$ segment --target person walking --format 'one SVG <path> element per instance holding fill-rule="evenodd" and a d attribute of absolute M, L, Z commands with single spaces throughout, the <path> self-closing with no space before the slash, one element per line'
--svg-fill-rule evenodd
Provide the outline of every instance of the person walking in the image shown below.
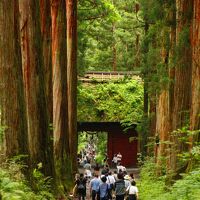
<path fill-rule="evenodd" d="M 85 200 L 86 194 L 86 187 L 87 179 L 83 177 L 85 176 L 81 173 L 80 176 L 80 178 L 76 180 L 77 189 L 78 199 L 80 200 L 82 200 L 80 199 Z"/>
<path fill-rule="evenodd" d="M 119 173 L 117 177 L 118 179 L 115 183 L 114 187 L 115 189 L 116 200 L 124 200 L 125 194 L 125 182 L 123 178 L 123 174 L 121 173 Z"/>
<path fill-rule="evenodd" d="M 106 182 L 107 180 L 106 176 L 102 176 L 101 179 L 102 182 L 99 187 L 100 196 L 100 200 L 108 200 L 109 196 L 109 186 Z"/>
<path fill-rule="evenodd" d="M 121 163 L 122 159 L 122 156 L 120 152 L 118 152 L 117 157 L 117 162 L 120 163 Z"/>
<path fill-rule="evenodd" d="M 117 167 L 118 159 L 117 155 L 115 153 L 112 160 L 113 166 L 115 169 Z"/>
<path fill-rule="evenodd" d="M 109 171 L 107 177 L 107 181 L 106 182 L 109 186 L 109 191 L 108 198 L 111 199 L 112 199 L 114 187 L 115 179 L 112 175 L 112 173 L 113 172 Z"/>
<path fill-rule="evenodd" d="M 100 198 L 99 191 L 99 187 L 101 183 L 101 180 L 99 179 L 97 174 L 95 174 L 94 177 L 90 182 L 90 195 L 92 198 L 92 200 L 96 200 L 95 199 L 99 200 Z"/>
<path fill-rule="evenodd" d="M 136 183 L 137 182 L 133 181 L 131 182 L 131 186 L 128 187 L 126 191 L 127 193 L 128 191 L 128 194 L 129 200 L 138 200 L 139 198 L 138 192 L 138 188 L 136 187 Z"/>

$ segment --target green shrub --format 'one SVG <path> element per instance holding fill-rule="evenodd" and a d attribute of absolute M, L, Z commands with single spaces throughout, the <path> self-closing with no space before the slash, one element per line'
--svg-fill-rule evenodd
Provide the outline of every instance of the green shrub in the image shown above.
<path fill-rule="evenodd" d="M 36 169 L 34 173 L 35 179 L 37 174 L 37 183 L 38 189 L 37 193 L 32 191 L 31 187 L 29 187 L 27 182 L 21 172 L 22 165 L 17 163 L 13 160 L 8 163 L 3 163 L 0 167 L 0 199 L 5 200 L 53 200 L 55 199 L 51 193 L 49 191 L 49 182 L 45 180 L 45 179 Z"/>
<path fill-rule="evenodd" d="M 165 184 L 166 176 L 162 176 L 160 177 L 156 175 L 156 166 L 154 162 L 153 163 L 153 158 L 152 158 L 147 161 L 146 161 L 144 165 L 141 169 L 141 178 L 139 182 L 138 183 L 140 198 L 142 200 L 150 200 L 148 199 L 157 200 L 199 200 L 200 194 L 200 168 L 193 169 L 191 172 L 182 175 L 182 179 L 176 181 L 173 186 L 168 186 Z"/>

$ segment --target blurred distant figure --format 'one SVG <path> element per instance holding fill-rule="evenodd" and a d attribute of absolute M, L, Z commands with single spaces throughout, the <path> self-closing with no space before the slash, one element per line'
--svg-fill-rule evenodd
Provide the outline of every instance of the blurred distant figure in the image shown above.
<path fill-rule="evenodd" d="M 112 160 L 113 166 L 114 167 L 116 168 L 117 167 L 118 159 L 117 155 L 115 153 Z"/>
<path fill-rule="evenodd" d="M 122 157 L 121 153 L 119 152 L 117 155 L 117 162 L 120 163 L 121 163 Z"/>
<path fill-rule="evenodd" d="M 117 172 L 120 173 L 120 172 L 124 173 L 126 170 L 126 168 L 120 163 L 118 163 L 117 168 Z"/>
<path fill-rule="evenodd" d="M 84 166 L 85 169 L 91 170 L 91 166 L 90 161 L 87 161 Z"/>
<path fill-rule="evenodd" d="M 94 174 L 99 176 L 100 174 L 100 167 L 98 163 L 96 163 L 96 165 L 94 167 Z"/>

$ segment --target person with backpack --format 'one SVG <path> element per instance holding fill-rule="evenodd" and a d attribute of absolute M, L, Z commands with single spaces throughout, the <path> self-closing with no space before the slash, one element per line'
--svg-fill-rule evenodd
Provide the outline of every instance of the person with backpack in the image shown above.
<path fill-rule="evenodd" d="M 101 183 L 101 180 L 99 179 L 97 174 L 94 174 L 94 178 L 90 181 L 90 195 L 92 198 L 92 200 L 95 200 L 97 197 L 97 200 L 99 200 L 100 199 L 99 194 L 99 187 Z"/>
<path fill-rule="evenodd" d="M 125 182 L 123 176 L 122 172 L 121 174 L 120 172 L 117 176 L 118 180 L 116 181 L 114 186 L 115 188 L 115 190 L 116 200 L 124 200 L 125 194 Z"/>
<path fill-rule="evenodd" d="M 136 187 L 136 183 L 137 182 L 133 181 L 131 182 L 131 186 L 128 187 L 126 191 L 128 194 L 128 199 L 131 200 L 138 200 L 139 196 L 138 198 L 138 188 Z"/>
<path fill-rule="evenodd" d="M 106 176 L 102 176 L 101 179 L 102 182 L 99 187 L 100 199 L 101 200 L 108 200 L 109 192 L 109 186 L 106 182 L 107 180 Z"/>
<path fill-rule="evenodd" d="M 112 173 L 113 172 L 109 171 L 107 177 L 107 181 L 106 182 L 109 186 L 109 199 L 112 199 L 112 196 L 114 188 L 115 179 L 112 175 Z"/>
<path fill-rule="evenodd" d="M 80 176 L 80 178 L 76 180 L 77 190 L 78 199 L 80 200 L 82 200 L 80 199 L 85 200 L 86 194 L 86 187 L 87 179 L 83 177 L 85 176 L 81 173 Z"/>

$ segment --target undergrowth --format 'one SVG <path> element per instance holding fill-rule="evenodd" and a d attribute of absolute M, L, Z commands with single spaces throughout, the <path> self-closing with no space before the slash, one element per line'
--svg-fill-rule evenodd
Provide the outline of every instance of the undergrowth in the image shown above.
<path fill-rule="evenodd" d="M 29 185 L 25 178 L 21 172 L 21 170 L 24 166 L 21 164 L 15 162 L 15 160 L 10 161 L 2 163 L 0 166 L 0 200 L 54 200 L 53 194 L 50 193 L 50 191 L 49 180 L 48 182 L 39 171 L 38 169 L 35 169 L 33 174 L 33 178 L 35 178 L 37 187 L 37 191 L 33 191 Z"/>
<path fill-rule="evenodd" d="M 199 200 L 200 198 L 200 168 L 198 167 L 197 167 L 193 169 L 188 173 L 182 174 L 182 179 L 176 181 L 172 186 L 164 184 L 166 183 L 167 176 L 166 175 L 162 176 L 158 176 L 156 173 L 156 165 L 153 161 L 153 158 L 147 160 L 141 169 L 140 180 L 138 183 L 140 200 L 151 200 L 149 199 L 156 200 Z"/>

